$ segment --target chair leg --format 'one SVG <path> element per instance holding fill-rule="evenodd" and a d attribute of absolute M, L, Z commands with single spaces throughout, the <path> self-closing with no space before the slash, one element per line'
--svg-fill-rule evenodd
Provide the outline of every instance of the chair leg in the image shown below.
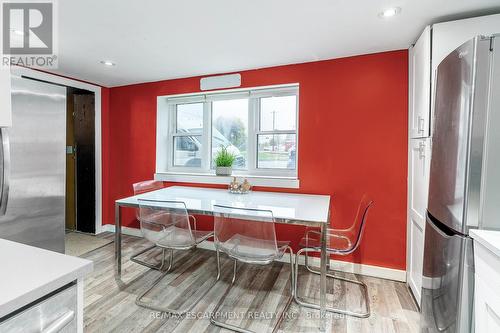
<path fill-rule="evenodd" d="M 287 246 L 287 250 L 289 251 L 289 255 L 291 276 L 291 295 L 293 296 L 295 292 L 295 286 L 294 261 L 294 256 L 292 248 L 289 246 Z"/>
<path fill-rule="evenodd" d="M 171 270 L 174 260 L 173 251 L 171 248 L 170 252 L 169 261 L 168 269 L 167 267 L 166 272 L 169 272 Z M 164 255 L 163 262 L 165 259 L 165 253 L 164 251 Z M 166 251 L 166 249 L 163 250 Z"/>
<path fill-rule="evenodd" d="M 219 260 L 217 255 L 218 269 L 218 273 L 216 279 L 212 285 L 208 288 L 187 307 L 181 310 L 172 309 L 167 307 L 163 307 L 155 304 L 142 301 L 142 298 L 161 282 L 165 276 L 169 273 L 172 267 L 173 259 L 173 251 L 174 250 L 170 249 L 170 254 L 169 265 L 167 269 L 151 284 L 149 288 L 139 295 L 137 297 L 135 303 L 139 306 L 150 309 L 156 311 L 168 313 L 177 316 L 182 316 L 193 308 L 211 289 L 218 281 L 220 276 Z"/>
<path fill-rule="evenodd" d="M 351 316 L 359 318 L 366 318 L 370 316 L 370 305 L 367 287 L 365 283 L 355 280 L 336 276 L 332 274 L 327 274 L 327 278 L 328 277 L 346 282 L 355 284 L 361 287 L 364 295 L 366 310 L 365 312 L 356 312 L 337 308 L 329 307 L 326 308 L 327 311 Z M 296 302 L 300 305 L 311 308 L 316 309 L 320 309 L 320 306 L 318 304 L 307 302 L 301 299 L 298 294 L 298 259 L 300 254 L 304 251 L 305 257 L 305 261 L 306 267 L 311 273 L 319 275 L 321 273 L 318 271 L 313 269 L 308 266 L 307 253 L 310 252 L 318 252 L 314 249 L 303 248 L 298 251 L 296 255 L 295 266 L 295 289 L 294 298 Z"/>
<path fill-rule="evenodd" d="M 233 272 L 232 283 L 233 285 L 234 283 L 236 278 L 237 268 L 237 260 L 234 260 Z"/>
<path fill-rule="evenodd" d="M 272 332 L 275 333 L 279 328 L 284 318 L 284 316 L 291 304 L 294 299 L 295 286 L 294 271 L 294 264 L 293 257 L 294 257 L 292 248 L 289 246 L 285 249 L 289 251 L 290 267 L 291 282 L 290 287 L 290 291 L 291 295 L 288 299 L 284 309 L 274 327 Z"/>
<path fill-rule="evenodd" d="M 308 261 L 308 251 L 305 251 L 304 253 L 305 261 L 305 265 L 304 265 L 309 272 L 316 274 L 321 274 L 321 272 L 313 269 L 309 266 Z M 330 260 L 328 260 L 327 265 L 327 272 L 331 270 L 330 264 Z M 336 278 L 337 277 L 331 274 L 327 274 L 328 277 Z"/>
<path fill-rule="evenodd" d="M 223 328 L 237 332 L 246 333 L 255 333 L 255 332 L 233 325 L 221 322 L 215 319 L 215 314 L 218 314 L 219 310 L 233 286 L 236 279 L 237 267 L 237 260 L 234 260 L 233 269 L 233 275 L 231 283 L 228 287 L 223 295 L 212 312 L 210 318 L 210 322 L 215 325 Z M 278 322 L 274 325 L 272 333 L 276 332 L 280 325 L 283 319 L 284 315 L 290 306 L 293 299 L 294 284 L 293 279 L 294 274 L 293 271 L 293 252 L 291 248 L 287 246 L 287 251 L 288 249 L 290 254 L 290 258 L 291 278 L 292 278 L 291 285 L 291 295 L 286 304 L 284 309 L 279 317 Z"/>
<path fill-rule="evenodd" d="M 220 278 L 221 273 L 220 262 L 220 253 L 219 249 L 216 249 L 216 253 L 217 269 L 217 282 Z"/>
<path fill-rule="evenodd" d="M 160 263 L 154 264 L 146 262 L 142 260 L 137 259 L 137 257 L 157 247 L 156 245 L 152 245 L 152 246 L 146 248 L 132 255 L 130 258 L 131 261 L 136 263 L 147 267 L 152 269 L 159 270 L 159 271 L 163 270 L 165 261 L 165 257 L 164 253 L 165 249 L 162 250 L 162 260 Z"/>

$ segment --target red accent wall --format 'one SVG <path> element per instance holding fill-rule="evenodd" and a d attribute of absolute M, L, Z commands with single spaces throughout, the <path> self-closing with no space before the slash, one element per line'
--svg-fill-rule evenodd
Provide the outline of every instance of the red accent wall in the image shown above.
<path fill-rule="evenodd" d="M 275 67 L 240 72 L 242 76 L 242 87 L 252 87 L 277 84 L 300 83 L 298 170 L 300 189 L 265 189 L 280 191 L 325 194 L 332 194 L 331 222 L 335 226 L 345 226 L 352 223 L 359 200 L 364 192 L 370 193 L 376 204 L 370 213 L 362 244 L 356 253 L 344 260 L 405 270 L 406 246 L 407 149 L 407 106 L 408 102 L 407 51 L 402 50 L 323 61 Z M 152 178 L 155 170 L 156 100 L 159 95 L 199 92 L 199 77 L 195 77 L 118 87 L 109 89 L 109 109 L 103 105 L 103 224 L 114 224 L 114 200 L 132 194 L 132 183 Z M 292 240 L 295 246 L 303 234 L 303 228 L 296 226 L 279 226 L 278 238 Z M 123 225 L 137 227 L 132 209 L 124 209 Z M 203 216 L 203 228 L 211 228 L 211 219 Z M 103 91 L 103 104 L 107 97 Z"/>

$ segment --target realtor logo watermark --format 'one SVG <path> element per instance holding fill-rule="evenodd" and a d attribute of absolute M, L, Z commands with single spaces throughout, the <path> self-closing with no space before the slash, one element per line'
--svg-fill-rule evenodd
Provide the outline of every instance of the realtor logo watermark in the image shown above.
<path fill-rule="evenodd" d="M 50 69 L 57 68 L 57 49 L 55 5 L 54 1 L 34 1 L 29 2 L 19 1 L 1 1 L 2 33 L 2 66 L 18 65 L 28 67 Z"/>

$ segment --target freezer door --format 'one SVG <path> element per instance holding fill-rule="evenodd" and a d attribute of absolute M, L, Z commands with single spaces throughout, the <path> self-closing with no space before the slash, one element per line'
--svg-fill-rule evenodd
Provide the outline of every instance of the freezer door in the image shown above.
<path fill-rule="evenodd" d="M 471 325 L 473 298 L 473 281 L 474 275 L 473 264 L 472 241 L 469 237 L 453 233 L 443 225 L 436 224 L 432 217 L 427 216 L 426 224 L 422 286 L 421 313 L 421 332 L 467 332 L 471 332 Z"/>
<path fill-rule="evenodd" d="M 438 67 L 437 74 L 434 128 L 433 132 L 428 205 L 428 211 L 441 222 L 450 228 L 466 235 L 468 227 L 477 227 L 479 222 L 479 213 L 482 170 L 485 130 L 487 116 L 488 90 L 490 71 L 490 39 L 477 37 L 465 43 L 445 58 Z"/>
<path fill-rule="evenodd" d="M 434 125 L 433 133 L 428 204 L 429 212 L 448 227 L 459 231 L 463 231 L 464 202 L 466 179 L 466 167 L 468 148 L 468 134 L 473 87 L 473 65 L 475 45 L 475 41 L 471 40 L 448 55 L 438 66 L 436 87 Z"/>
<path fill-rule="evenodd" d="M 4 143 L 8 136 L 9 149 L 2 149 L 1 161 L 8 166 L 7 172 L 3 172 L 3 185 L 8 184 L 7 188 L 3 187 L 0 208 L 0 237 L 15 241 L 64 253 L 65 203 L 65 154 L 66 120 L 66 88 L 23 78 L 12 78 L 12 128 L 4 129 L 2 136 Z"/>

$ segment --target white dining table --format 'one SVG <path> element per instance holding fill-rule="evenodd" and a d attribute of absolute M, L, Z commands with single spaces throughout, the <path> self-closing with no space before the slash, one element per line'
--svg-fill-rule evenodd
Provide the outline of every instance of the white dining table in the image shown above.
<path fill-rule="evenodd" d="M 326 279 L 328 258 L 326 248 L 327 228 L 329 224 L 330 195 L 321 195 L 275 192 L 255 191 L 245 194 L 231 194 L 228 190 L 207 188 L 178 186 L 172 186 L 158 190 L 115 200 L 115 275 L 121 279 L 122 254 L 121 243 L 122 239 L 120 209 L 122 207 L 138 208 L 140 199 L 163 201 L 179 201 L 185 203 L 187 210 L 190 214 L 214 215 L 214 205 L 219 205 L 272 211 L 276 223 L 320 227 L 321 231 L 320 286 L 320 328 L 323 332 L 326 328 Z M 150 201 L 147 206 L 152 206 Z M 258 218 L 257 214 L 254 218 Z"/>

